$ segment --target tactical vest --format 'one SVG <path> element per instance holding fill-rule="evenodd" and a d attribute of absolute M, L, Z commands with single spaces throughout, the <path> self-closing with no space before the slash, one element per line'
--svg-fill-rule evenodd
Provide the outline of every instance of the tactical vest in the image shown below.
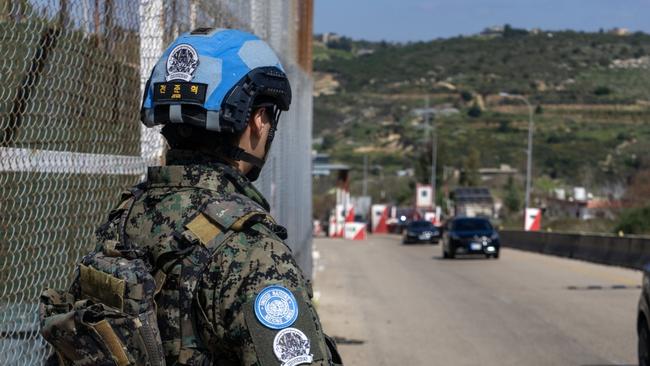
<path fill-rule="evenodd" d="M 212 365 L 209 352 L 203 348 L 194 327 L 193 301 L 198 281 L 211 262 L 212 258 L 229 238 L 245 228 L 254 225 L 270 226 L 271 232 L 282 231 L 264 209 L 246 196 L 236 193 L 229 193 L 207 200 L 184 225 L 184 231 L 174 233 L 154 247 L 144 250 L 128 240 L 125 233 L 126 221 L 134 205 L 146 187 L 141 185 L 124 194 L 122 203 L 109 216 L 109 221 L 99 229 L 115 235 L 101 235 L 95 251 L 83 258 L 77 267 L 72 285 L 66 292 L 47 289 L 42 293 L 40 309 L 41 333 L 54 349 L 59 365 L 91 365 L 110 366 L 175 364 L 186 365 Z M 157 316 L 156 296 L 166 284 L 177 292 L 180 323 Z M 173 334 L 172 339 L 161 339 L 160 328 Z"/>

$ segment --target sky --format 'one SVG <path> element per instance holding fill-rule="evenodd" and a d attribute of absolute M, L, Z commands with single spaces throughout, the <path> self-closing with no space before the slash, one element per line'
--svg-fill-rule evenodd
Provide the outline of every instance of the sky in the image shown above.
<path fill-rule="evenodd" d="M 315 0 L 314 33 L 332 32 L 358 39 L 396 41 L 400 42 L 426 40 L 478 33 L 486 27 L 497 25 L 509 24 L 518 28 L 540 28 L 546 30 L 566 30 L 597 31 L 601 28 L 608 29 L 619 27 L 650 33 L 650 0 Z"/>

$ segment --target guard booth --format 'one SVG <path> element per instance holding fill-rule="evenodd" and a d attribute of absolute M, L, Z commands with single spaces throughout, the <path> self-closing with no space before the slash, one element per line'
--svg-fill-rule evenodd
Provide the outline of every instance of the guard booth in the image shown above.
<path fill-rule="evenodd" d="M 496 212 L 493 198 L 488 188 L 482 187 L 464 187 L 460 188 L 457 188 L 452 192 L 450 197 L 453 202 L 453 216 L 474 217 L 496 218 Z"/>

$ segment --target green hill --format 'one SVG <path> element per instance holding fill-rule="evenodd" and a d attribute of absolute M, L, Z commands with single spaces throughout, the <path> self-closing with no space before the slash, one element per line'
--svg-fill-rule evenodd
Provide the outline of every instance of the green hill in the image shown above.
<path fill-rule="evenodd" d="M 314 50 L 316 82 L 314 137 L 318 139 L 314 149 L 330 153 L 335 160 L 351 163 L 359 174 L 364 155 L 369 155 L 371 164 L 383 167 L 384 176 L 392 176 L 396 171 L 413 168 L 416 173 L 414 178 L 405 178 L 390 198 L 405 203 L 412 199 L 404 185 L 413 186 L 416 181 L 428 181 L 430 157 L 430 130 L 413 110 L 423 108 L 428 97 L 431 107 L 456 109 L 458 113 L 435 119 L 438 127 L 439 186 L 462 184 L 453 171 L 467 172 L 471 155 L 478 155 L 478 167 L 496 167 L 505 163 L 524 172 L 528 111 L 522 101 L 499 97 L 500 92 L 525 95 L 535 107 L 534 172 L 536 193 L 541 194 L 554 187 L 583 185 L 596 194 L 619 196 L 638 173 L 650 168 L 650 35 L 641 33 L 619 36 L 606 33 L 546 32 L 531 33 L 508 28 L 504 34 L 496 37 L 474 36 L 404 44 L 356 41 L 345 38 L 327 45 L 316 41 Z"/>

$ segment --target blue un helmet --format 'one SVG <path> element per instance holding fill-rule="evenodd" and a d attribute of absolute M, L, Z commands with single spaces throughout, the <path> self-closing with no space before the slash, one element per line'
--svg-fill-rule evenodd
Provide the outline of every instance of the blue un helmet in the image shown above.
<path fill-rule="evenodd" d="M 237 30 L 204 28 L 199 28 L 176 39 L 165 51 L 155 66 L 146 85 L 141 112 L 141 120 L 147 127 L 170 124 L 185 124 L 218 133 L 238 134 L 244 131 L 254 107 L 272 108 L 272 126 L 267 143 L 267 153 L 270 147 L 281 111 L 288 111 L 291 101 L 291 89 L 288 79 L 278 58 L 270 46 L 253 34 Z M 248 177 L 255 180 L 265 162 L 235 146 L 231 146 L 226 149 L 232 159 L 248 161 L 257 168 Z"/>

